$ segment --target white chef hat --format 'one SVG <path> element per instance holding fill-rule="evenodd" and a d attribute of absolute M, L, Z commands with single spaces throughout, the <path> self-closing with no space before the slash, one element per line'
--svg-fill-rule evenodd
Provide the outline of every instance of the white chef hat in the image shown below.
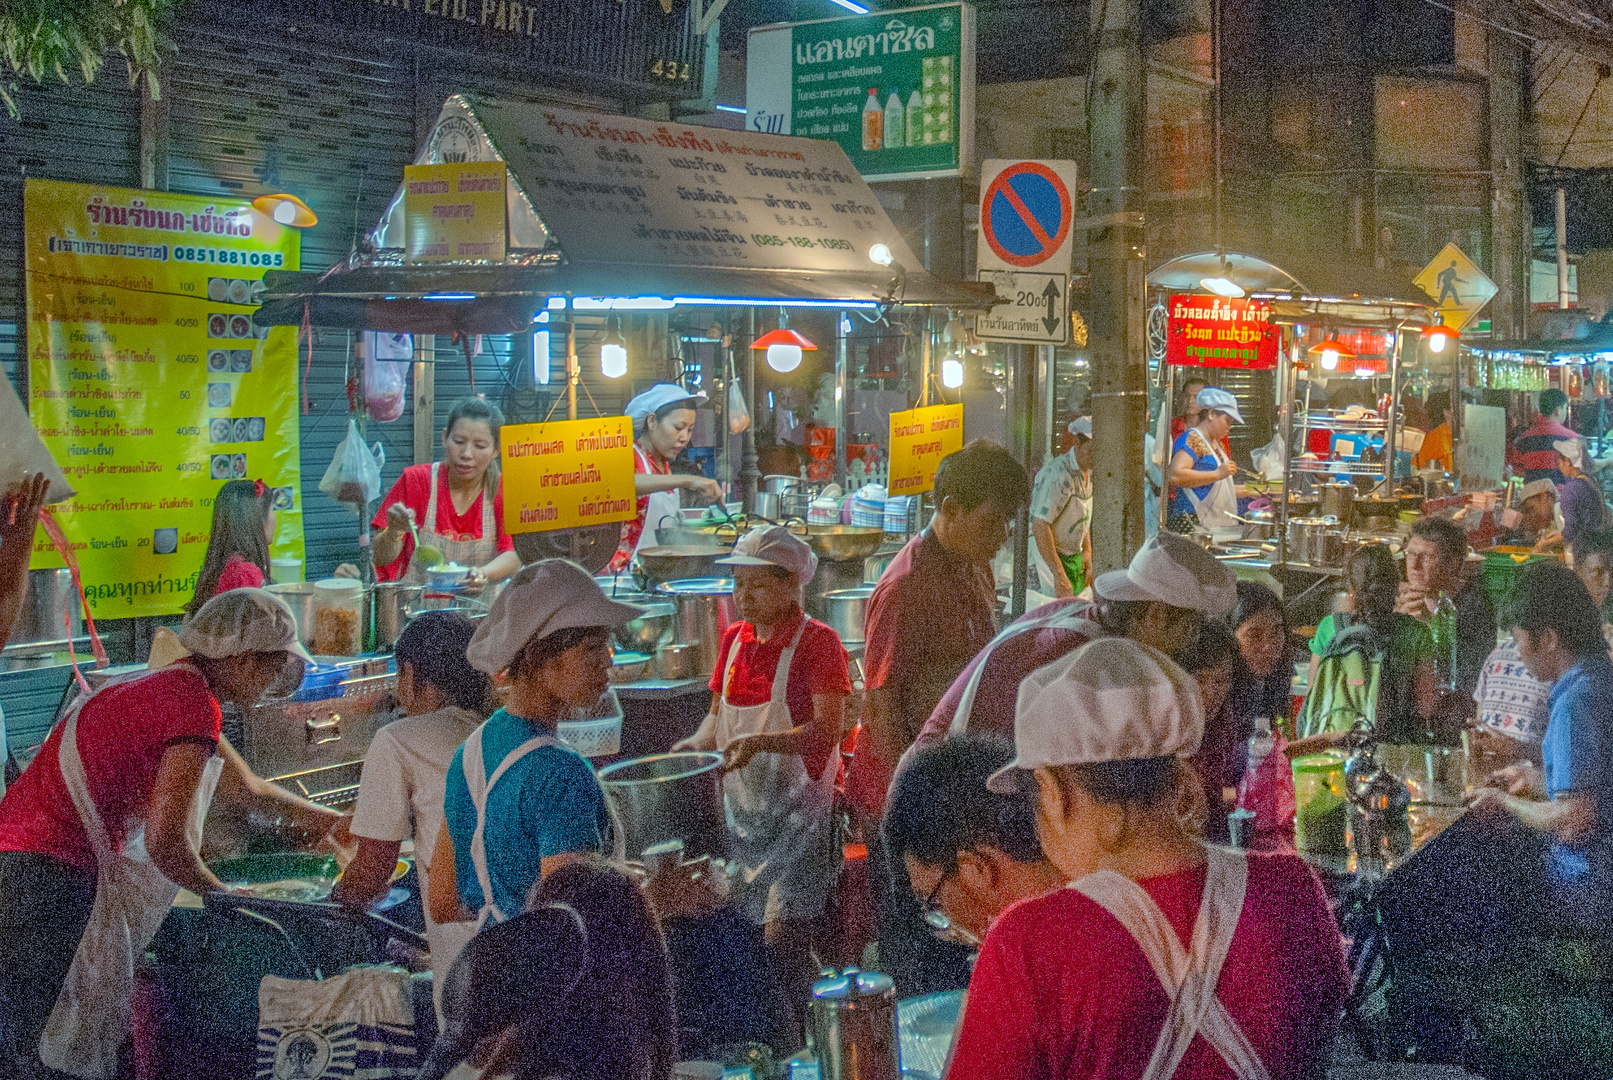
<path fill-rule="evenodd" d="M 561 630 L 582 627 L 619 627 L 642 614 L 642 608 L 609 600 L 586 569 L 568 559 L 545 559 L 522 568 L 509 583 L 473 636 L 465 653 L 472 666 L 490 675 L 506 670 L 530 640 L 545 637 Z"/>
<path fill-rule="evenodd" d="M 306 663 L 314 663 L 298 640 L 295 619 L 289 607 L 277 596 L 258 588 L 238 588 L 219 594 L 206 602 L 179 633 L 179 641 L 189 653 L 213 660 L 251 653 L 287 652 Z"/>
<path fill-rule="evenodd" d="M 683 388 L 671 383 L 658 383 L 631 399 L 626 408 L 625 413 L 630 419 L 635 432 L 643 428 L 648 417 L 668 405 L 680 402 L 689 402 L 688 408 L 695 408 L 698 402 L 697 397 Z"/>

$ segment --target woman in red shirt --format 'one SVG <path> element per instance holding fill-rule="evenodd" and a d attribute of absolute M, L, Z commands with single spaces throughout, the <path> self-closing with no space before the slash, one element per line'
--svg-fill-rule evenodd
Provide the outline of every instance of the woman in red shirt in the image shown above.
<path fill-rule="evenodd" d="M 378 530 L 371 543 L 378 581 L 425 582 L 424 567 L 416 565 L 414 529 L 418 529 L 419 543 L 440 553 L 444 562 L 467 566 L 470 580 L 482 584 L 500 581 L 520 570 L 522 564 L 504 527 L 501 474 L 495 462 L 503 417 L 499 409 L 480 398 L 466 398 L 453 407 L 442 435 L 444 462 L 408 466 L 385 497 L 371 527 Z"/>
<path fill-rule="evenodd" d="M 191 601 L 184 610 L 188 619 L 208 600 L 220 592 L 242 587 L 257 588 L 263 585 L 269 573 L 269 550 L 276 528 L 276 517 L 272 502 L 273 496 L 261 480 L 235 480 L 224 483 L 215 498 L 209 544 Z"/>
<path fill-rule="evenodd" d="M 674 749 L 723 751 L 725 762 L 724 790 L 732 850 L 742 869 L 735 904 L 754 923 L 763 927 L 769 946 L 775 950 L 791 1002 L 806 1001 L 818 968 L 812 958 L 811 922 L 822 914 L 839 863 L 831 812 L 839 762 L 837 745 L 849 692 L 848 655 L 833 629 L 805 614 L 800 605 L 801 587 L 812 578 L 818 560 L 810 548 L 784 526 L 755 528 L 737 543 L 732 557 L 718 561 L 734 567 L 736 607 L 741 618 L 726 630 L 711 681 L 712 709 L 697 732 Z"/>
<path fill-rule="evenodd" d="M 632 399 L 625 410 L 635 432 L 635 489 L 637 496 L 636 517 L 622 524 L 620 544 L 607 569 L 612 573 L 625 572 L 638 548 L 655 546 L 655 531 L 668 516 L 676 524 L 681 503 L 679 491 L 685 488 L 714 503 L 724 497 L 719 483 L 704 476 L 672 473 L 672 462 L 689 444 L 695 424 L 698 399 L 674 384 L 660 383 Z"/>

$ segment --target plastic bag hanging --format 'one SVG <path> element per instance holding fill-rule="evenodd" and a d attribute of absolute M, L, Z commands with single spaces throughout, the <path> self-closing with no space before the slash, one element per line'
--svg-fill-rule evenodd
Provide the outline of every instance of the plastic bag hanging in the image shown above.
<path fill-rule="evenodd" d="M 732 362 L 729 363 L 728 426 L 730 432 L 736 435 L 744 433 L 751 426 L 751 418 L 745 398 L 743 387 Z"/>
<path fill-rule="evenodd" d="M 320 490 L 336 500 L 352 504 L 357 512 L 365 503 L 378 499 L 381 493 L 380 465 L 374 452 L 364 442 L 354 421 L 350 418 L 348 431 L 319 484 Z"/>
<path fill-rule="evenodd" d="M 412 335 L 374 331 L 363 331 L 360 344 L 363 362 L 363 396 L 365 412 L 376 422 L 389 422 L 397 419 L 404 413 L 409 364 L 413 354 Z"/>

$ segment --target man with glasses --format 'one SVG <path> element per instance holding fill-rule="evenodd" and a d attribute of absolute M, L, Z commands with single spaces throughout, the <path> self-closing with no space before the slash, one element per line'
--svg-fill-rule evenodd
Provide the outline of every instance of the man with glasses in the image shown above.
<path fill-rule="evenodd" d="M 1001 796 L 986 789 L 986 778 L 1013 759 L 1013 743 L 994 735 L 967 735 L 916 753 L 897 777 L 889 796 L 882 832 L 893 866 L 902 866 L 915 898 L 922 899 L 923 919 L 937 937 L 969 949 L 977 948 L 993 918 L 1010 904 L 1063 886 L 1062 875 L 1044 856 L 1037 839 L 1033 802 L 1023 795 Z"/>

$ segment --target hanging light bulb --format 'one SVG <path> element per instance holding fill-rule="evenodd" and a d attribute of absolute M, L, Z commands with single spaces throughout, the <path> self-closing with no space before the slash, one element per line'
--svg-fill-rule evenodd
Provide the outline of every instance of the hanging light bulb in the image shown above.
<path fill-rule="evenodd" d="M 788 373 L 798 368 L 802 360 L 804 350 L 816 350 L 816 345 L 799 333 L 788 328 L 787 313 L 781 309 L 778 328 L 763 335 L 752 344 L 752 349 L 766 349 L 765 358 L 771 368 L 780 373 Z"/>
<path fill-rule="evenodd" d="M 875 243 L 868 252 L 870 261 L 879 266 L 890 266 L 893 262 L 893 256 L 889 247 L 883 243 Z"/>
<path fill-rule="evenodd" d="M 1356 354 L 1335 337 L 1329 337 L 1308 350 L 1311 355 L 1317 358 L 1321 368 L 1328 371 L 1336 370 L 1341 360 L 1354 361 Z"/>
<path fill-rule="evenodd" d="M 1453 329 L 1438 322 L 1422 330 L 1422 335 L 1426 341 L 1430 352 L 1437 354 L 1443 352 L 1448 342 L 1459 339 L 1459 334 Z"/>
<path fill-rule="evenodd" d="M 620 332 L 620 319 L 614 316 L 609 323 L 609 328 L 600 348 L 601 373 L 604 377 L 613 379 L 623 377 L 627 372 L 627 352 L 626 343 Z"/>
<path fill-rule="evenodd" d="M 964 367 L 962 361 L 954 354 L 948 354 L 941 363 L 940 374 L 942 385 L 949 389 L 955 389 L 962 386 L 964 379 Z"/>

